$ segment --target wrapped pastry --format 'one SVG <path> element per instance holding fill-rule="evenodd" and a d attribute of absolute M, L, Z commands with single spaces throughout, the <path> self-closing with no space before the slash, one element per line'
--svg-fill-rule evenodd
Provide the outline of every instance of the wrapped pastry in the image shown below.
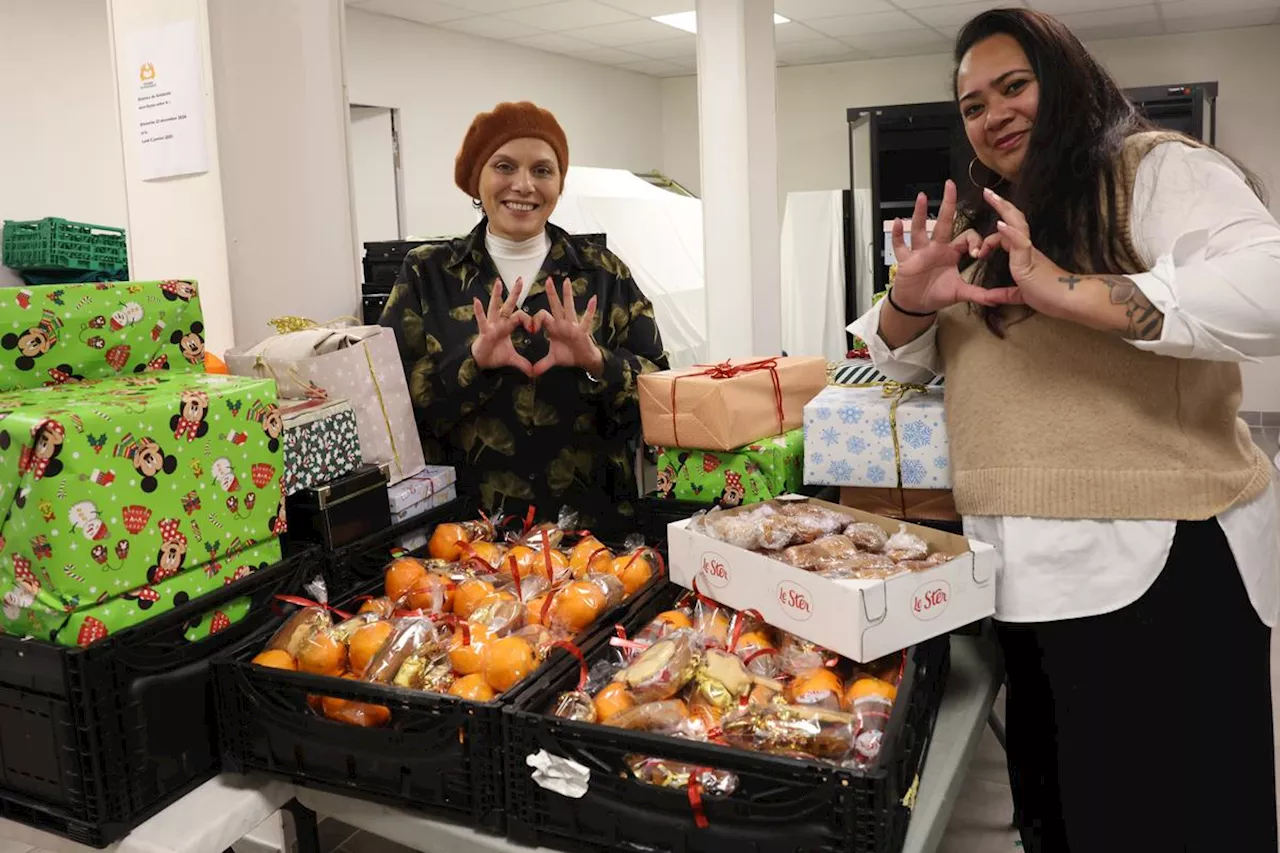
<path fill-rule="evenodd" d="M 921 560 L 901 560 L 896 564 L 900 570 L 916 572 L 923 571 L 934 568 L 947 562 L 954 558 L 944 552 L 936 552 Z"/>
<path fill-rule="evenodd" d="M 738 789 L 738 777 L 731 772 L 670 761 L 659 758 L 628 754 L 624 760 L 636 780 L 642 783 L 664 788 L 687 789 L 693 781 L 700 786 L 702 796 L 715 799 L 730 796 Z"/>
<path fill-rule="evenodd" d="M 677 631 L 670 636 L 654 644 L 618 673 L 617 680 L 627 686 L 638 703 L 642 704 L 669 699 L 677 695 L 692 679 L 697 669 L 701 656 L 702 646 L 696 635 L 689 631 Z"/>
<path fill-rule="evenodd" d="M 756 551 L 762 547 L 761 530 L 762 514 L 757 511 L 732 513 L 717 511 L 712 511 L 703 516 L 696 527 L 707 536 L 737 547 Z"/>
<path fill-rule="evenodd" d="M 571 691 L 559 695 L 552 706 L 551 714 L 556 717 L 581 722 L 596 723 L 598 719 L 592 697 L 581 691 Z"/>
<path fill-rule="evenodd" d="M 370 661 L 363 675 L 363 680 L 376 683 L 390 684 L 409 657 L 415 654 L 428 658 L 441 657 L 447 652 L 447 634 L 439 629 L 429 618 L 414 616 L 398 620 L 391 635 Z"/>
<path fill-rule="evenodd" d="M 904 571 L 900 564 L 881 554 L 859 552 L 838 559 L 823 563 L 817 572 L 821 576 L 830 579 L 880 579 L 889 577 Z"/>
<path fill-rule="evenodd" d="M 890 537 L 883 528 L 876 524 L 867 522 L 856 522 L 849 525 L 844 529 L 843 534 L 851 540 L 860 550 L 872 553 L 882 553 Z"/>
<path fill-rule="evenodd" d="M 835 711 L 841 710 L 843 702 L 844 686 L 840 676 L 831 668 L 821 667 L 796 676 L 786 687 L 786 694 L 789 702 L 794 705 L 824 708 Z"/>
<path fill-rule="evenodd" d="M 318 577 L 304 587 L 304 591 L 311 597 L 310 601 L 288 597 L 281 599 L 291 603 L 309 604 L 288 617 L 264 648 L 264 651 L 285 650 L 292 658 L 297 659 L 302 651 L 317 631 L 331 628 L 333 624 L 327 605 L 327 588 L 323 578 Z"/>
<path fill-rule="evenodd" d="M 714 707 L 723 710 L 736 706 L 750 691 L 753 684 L 753 678 L 739 657 L 729 652 L 709 648 L 702 656 L 694 676 L 696 695 Z"/>
<path fill-rule="evenodd" d="M 857 720 L 850 714 L 818 708 L 779 704 L 749 705 L 725 715 L 722 725 L 723 738 L 729 744 L 740 748 L 778 754 L 798 753 L 827 760 L 842 761 L 852 752 Z"/>
<path fill-rule="evenodd" d="M 523 603 L 518 600 L 513 592 L 495 591 L 478 602 L 468 621 L 475 626 L 481 626 L 494 636 L 504 636 L 523 627 L 526 612 Z"/>
<path fill-rule="evenodd" d="M 611 717 L 605 724 L 613 727 L 631 730 L 671 734 L 677 732 L 687 721 L 690 715 L 689 708 L 682 699 L 668 699 L 637 705 Z"/>
<path fill-rule="evenodd" d="M 858 555 L 858 549 L 852 540 L 842 535 L 830 535 L 805 544 L 788 547 L 781 554 L 782 561 L 797 568 L 811 571 L 828 568 L 838 563 Z"/>
<path fill-rule="evenodd" d="M 783 674 L 795 676 L 824 667 L 828 661 L 835 660 L 837 656 L 824 648 L 788 633 L 783 635 L 779 648 L 778 660 L 780 669 Z"/>
<path fill-rule="evenodd" d="M 922 538 L 909 532 L 905 525 L 900 525 L 899 531 L 890 537 L 884 548 L 884 554 L 894 561 L 924 560 L 929 554 L 929 546 Z"/>
<path fill-rule="evenodd" d="M 446 656 L 431 660 L 426 656 L 415 652 L 403 664 L 393 680 L 394 685 L 411 689 L 444 694 L 452 687 L 457 677 Z"/>

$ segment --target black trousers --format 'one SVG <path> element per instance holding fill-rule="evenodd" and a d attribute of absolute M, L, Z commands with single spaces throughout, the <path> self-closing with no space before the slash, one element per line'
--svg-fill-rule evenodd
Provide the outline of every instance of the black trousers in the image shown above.
<path fill-rule="evenodd" d="M 1180 522 L 1166 567 L 1150 590 L 1133 605 L 1102 616 L 1037 624 L 997 623 L 1007 667 L 1007 752 L 1010 776 L 1024 848 L 1031 853 L 1168 853 L 1277 853 L 1275 759 L 1270 677 L 1270 633 L 1250 603 L 1227 542 L 1217 522 Z"/>

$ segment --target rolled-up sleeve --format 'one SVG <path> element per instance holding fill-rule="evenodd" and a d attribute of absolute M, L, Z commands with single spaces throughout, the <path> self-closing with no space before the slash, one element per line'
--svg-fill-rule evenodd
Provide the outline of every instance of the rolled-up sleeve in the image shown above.
<path fill-rule="evenodd" d="M 938 354 L 936 343 L 937 328 L 936 323 L 920 336 L 897 349 L 891 349 L 879 334 L 880 313 L 886 301 L 882 300 L 848 327 L 848 331 L 866 343 L 871 360 L 880 371 L 890 378 L 903 383 L 920 383 L 927 382 L 940 373 Z"/>
<path fill-rule="evenodd" d="M 1135 347 L 1171 357 L 1220 361 L 1248 361 L 1280 354 L 1280 226 L 1231 162 L 1214 151 L 1172 142 L 1155 147 L 1141 162 L 1135 184 L 1131 217 L 1134 247 L 1151 265 L 1150 272 L 1129 276 L 1165 317 L 1160 340 L 1131 342 Z"/>

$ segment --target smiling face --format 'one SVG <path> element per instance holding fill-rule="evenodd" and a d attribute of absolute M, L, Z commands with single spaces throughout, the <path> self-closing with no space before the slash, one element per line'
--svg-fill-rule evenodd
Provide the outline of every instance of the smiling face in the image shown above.
<path fill-rule="evenodd" d="M 520 138 L 506 143 L 489 158 L 481 172 L 479 184 L 481 204 L 489 220 L 489 228 L 496 236 L 515 241 L 528 240 L 543 232 L 561 194 L 562 178 L 555 154 L 550 145 L 540 139 Z"/>
<path fill-rule="evenodd" d="M 1016 180 L 1027 151 L 1039 104 L 1039 84 L 1024 50 L 1012 36 L 997 34 L 978 42 L 962 57 L 957 74 L 956 89 L 959 94 L 959 105 L 967 136 L 979 161 L 1009 181 Z"/>

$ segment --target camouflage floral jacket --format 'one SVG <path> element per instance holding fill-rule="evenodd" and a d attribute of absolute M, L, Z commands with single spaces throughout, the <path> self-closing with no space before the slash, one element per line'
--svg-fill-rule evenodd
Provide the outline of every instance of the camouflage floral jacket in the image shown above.
<path fill-rule="evenodd" d="M 469 352 L 477 333 L 472 299 L 486 305 L 499 272 L 485 247 L 486 220 L 465 238 L 417 248 L 408 255 L 380 322 L 395 331 L 428 463 L 455 465 L 461 486 L 477 488 L 483 505 L 492 512 L 521 513 L 535 503 L 539 517 L 554 518 L 563 505 L 578 509 L 583 525 L 626 533 L 634 510 L 633 443 L 640 429 L 636 376 L 669 367 L 651 306 L 621 261 L 610 252 L 548 224 L 551 249 L 522 307 L 531 315 L 549 307 L 544 281 L 570 279 L 580 311 L 592 294 L 598 297 L 594 336 L 604 353 L 604 374 L 595 382 L 581 369 L 556 368 L 535 381 L 514 369 L 480 370 Z M 512 338 L 517 351 L 535 363 L 549 351 L 545 338 L 517 329 Z"/>

